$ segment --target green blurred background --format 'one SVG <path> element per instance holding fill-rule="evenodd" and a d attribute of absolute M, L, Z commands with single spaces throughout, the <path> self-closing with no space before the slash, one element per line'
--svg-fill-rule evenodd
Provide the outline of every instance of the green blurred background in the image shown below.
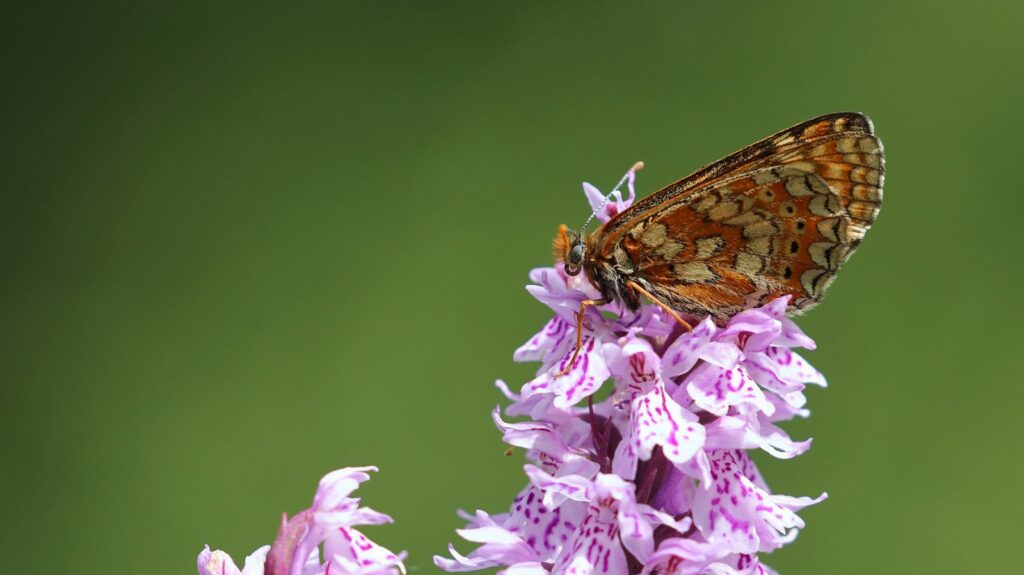
<path fill-rule="evenodd" d="M 6 5 L 0 18 L 3 70 L 0 98 L 0 254 L 0 344 L 3 523 L 0 551 L 6 573 L 194 573 L 194 557 L 205 542 L 241 557 L 274 537 L 279 513 L 306 507 L 322 474 L 339 466 L 376 464 L 383 470 L 362 490 L 367 503 L 396 517 L 396 525 L 367 530 L 380 543 L 408 551 L 411 570 L 434 573 L 430 558 L 454 538 L 457 508 L 503 510 L 523 483 L 520 455 L 508 459 L 488 413 L 500 400 L 493 379 L 522 384 L 534 368 L 511 363 L 511 352 L 549 317 L 523 290 L 529 268 L 550 263 L 549 243 L 558 223 L 578 224 L 588 214 L 579 183 L 586 178 L 605 190 L 636 159 L 647 161 L 638 186 L 642 195 L 750 142 L 816 114 L 849 109 L 871 114 L 889 156 L 885 206 L 875 228 L 820 308 L 799 321 L 821 346 L 810 356 L 832 385 L 810 395 L 811 419 L 788 425 L 795 437 L 815 437 L 815 449 L 794 462 L 759 460 L 773 488 L 785 494 L 831 493 L 829 501 L 802 513 L 809 525 L 796 543 L 766 560 L 785 573 L 994 573 L 1020 569 L 1015 547 L 1022 532 L 1021 325 L 1021 112 L 1021 4 L 881 2 L 845 3 L 527 3 L 333 3 L 284 7 L 260 3 Z"/>

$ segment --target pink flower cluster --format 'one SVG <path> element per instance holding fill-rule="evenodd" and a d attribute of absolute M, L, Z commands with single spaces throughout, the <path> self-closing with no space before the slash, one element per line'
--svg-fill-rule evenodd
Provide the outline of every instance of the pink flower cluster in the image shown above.
<path fill-rule="evenodd" d="M 297 514 L 290 519 L 284 516 L 274 544 L 261 547 L 247 557 L 240 571 L 228 554 L 219 550 L 211 551 L 207 545 L 199 555 L 197 561 L 199 575 L 397 575 L 405 573 L 402 557 L 376 544 L 352 526 L 359 525 L 375 525 L 393 522 L 390 517 L 360 505 L 360 500 L 349 496 L 361 483 L 369 479 L 368 471 L 376 471 L 375 466 L 337 469 L 323 477 L 319 484 L 311 508 Z M 320 550 L 321 543 L 323 548 L 322 558 Z"/>
<path fill-rule="evenodd" d="M 514 394 L 502 381 L 497 384 L 512 404 L 492 415 L 506 443 L 524 449 L 529 463 L 524 468 L 528 481 L 507 512 L 494 516 L 479 510 L 457 534 L 478 546 L 465 556 L 449 545 L 451 557 L 435 557 L 435 564 L 450 573 L 497 567 L 507 575 L 661 574 L 673 575 L 774 573 L 758 557 L 792 541 L 804 524 L 795 512 L 825 498 L 790 497 L 771 493 L 746 451 L 757 448 L 784 460 L 808 450 L 811 441 L 793 441 L 776 423 L 807 414 L 803 391 L 806 384 L 825 385 L 825 379 L 792 348 L 814 349 L 814 343 L 786 316 L 786 297 L 738 314 L 722 328 L 706 319 L 688 332 L 655 305 L 645 305 L 634 313 L 615 303 L 587 311 L 580 355 L 568 366 L 576 345 L 576 313 L 582 300 L 599 296 L 583 275 L 569 277 L 556 267 L 533 270 L 529 292 L 553 310 L 556 316 L 514 354 L 514 360 L 541 362 L 536 377 Z M 607 203 L 597 191 L 585 188 L 597 217 L 606 222 L 635 198 L 630 177 L 630 198 Z"/>
<path fill-rule="evenodd" d="M 807 384 L 825 385 L 824 377 L 792 349 L 815 346 L 786 316 L 787 297 L 738 314 L 722 327 L 705 318 L 690 332 L 655 305 L 644 305 L 635 313 L 616 303 L 586 310 L 579 355 L 573 359 L 577 344 L 576 315 L 581 301 L 599 296 L 583 275 L 569 277 L 559 268 L 534 269 L 528 291 L 555 312 L 554 317 L 513 355 L 516 361 L 540 362 L 536 376 L 515 393 L 501 380 L 497 385 L 512 403 L 492 415 L 507 444 L 525 450 L 527 483 L 504 514 L 491 515 L 479 510 L 458 533 L 477 548 L 465 555 L 449 545 L 450 557 L 435 556 L 435 564 L 450 573 L 495 568 L 505 575 L 737 575 L 774 573 L 759 557 L 793 541 L 804 524 L 795 512 L 825 498 L 790 497 L 771 493 L 747 452 L 756 448 L 782 459 L 793 458 L 810 448 L 810 441 L 793 441 L 776 423 L 809 414 L 803 392 Z M 351 494 L 375 467 L 336 469 L 321 480 L 311 507 L 283 521 L 273 545 L 258 548 L 239 569 L 228 554 L 206 548 L 198 556 L 199 575 L 404 575 L 403 557 L 370 541 L 353 526 L 389 523 L 391 518 L 363 506 Z M 619 183 L 628 182 L 629 198 L 616 191 L 606 197 L 587 183 L 583 186 L 596 218 L 606 222 L 634 201 L 633 181 L 638 164 Z"/>

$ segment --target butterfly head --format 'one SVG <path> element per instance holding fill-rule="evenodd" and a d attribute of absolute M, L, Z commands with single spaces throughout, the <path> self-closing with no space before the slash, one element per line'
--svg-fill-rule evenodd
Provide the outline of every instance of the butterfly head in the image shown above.
<path fill-rule="evenodd" d="M 573 276 L 579 274 L 582 268 L 586 254 L 586 249 L 579 233 L 568 229 L 565 225 L 561 225 L 554 241 L 554 252 L 555 260 L 563 263 L 566 274 Z"/>

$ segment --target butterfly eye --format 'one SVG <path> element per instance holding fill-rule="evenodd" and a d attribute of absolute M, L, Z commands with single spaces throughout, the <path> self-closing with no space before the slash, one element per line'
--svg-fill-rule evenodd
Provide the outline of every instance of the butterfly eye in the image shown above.
<path fill-rule="evenodd" d="M 579 267 L 583 263 L 584 247 L 581 243 L 575 243 L 571 248 L 568 255 L 567 262 L 575 267 Z"/>
<path fill-rule="evenodd" d="M 571 276 L 577 275 L 581 270 L 584 257 L 584 248 L 583 244 L 577 241 L 577 243 L 573 243 L 568 251 L 565 258 L 564 269 L 567 274 Z"/>

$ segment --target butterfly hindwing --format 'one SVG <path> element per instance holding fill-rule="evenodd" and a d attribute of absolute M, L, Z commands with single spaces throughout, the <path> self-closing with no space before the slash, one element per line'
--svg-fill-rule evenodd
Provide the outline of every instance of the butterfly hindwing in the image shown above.
<path fill-rule="evenodd" d="M 756 143 L 649 196 L 604 226 L 597 244 L 608 257 L 629 262 L 632 278 L 676 309 L 724 318 L 738 311 L 785 294 L 794 294 L 791 310 L 805 310 L 819 301 L 840 267 L 853 252 L 879 212 L 884 174 L 884 154 L 867 118 L 859 114 L 834 114 L 810 120 Z"/>

